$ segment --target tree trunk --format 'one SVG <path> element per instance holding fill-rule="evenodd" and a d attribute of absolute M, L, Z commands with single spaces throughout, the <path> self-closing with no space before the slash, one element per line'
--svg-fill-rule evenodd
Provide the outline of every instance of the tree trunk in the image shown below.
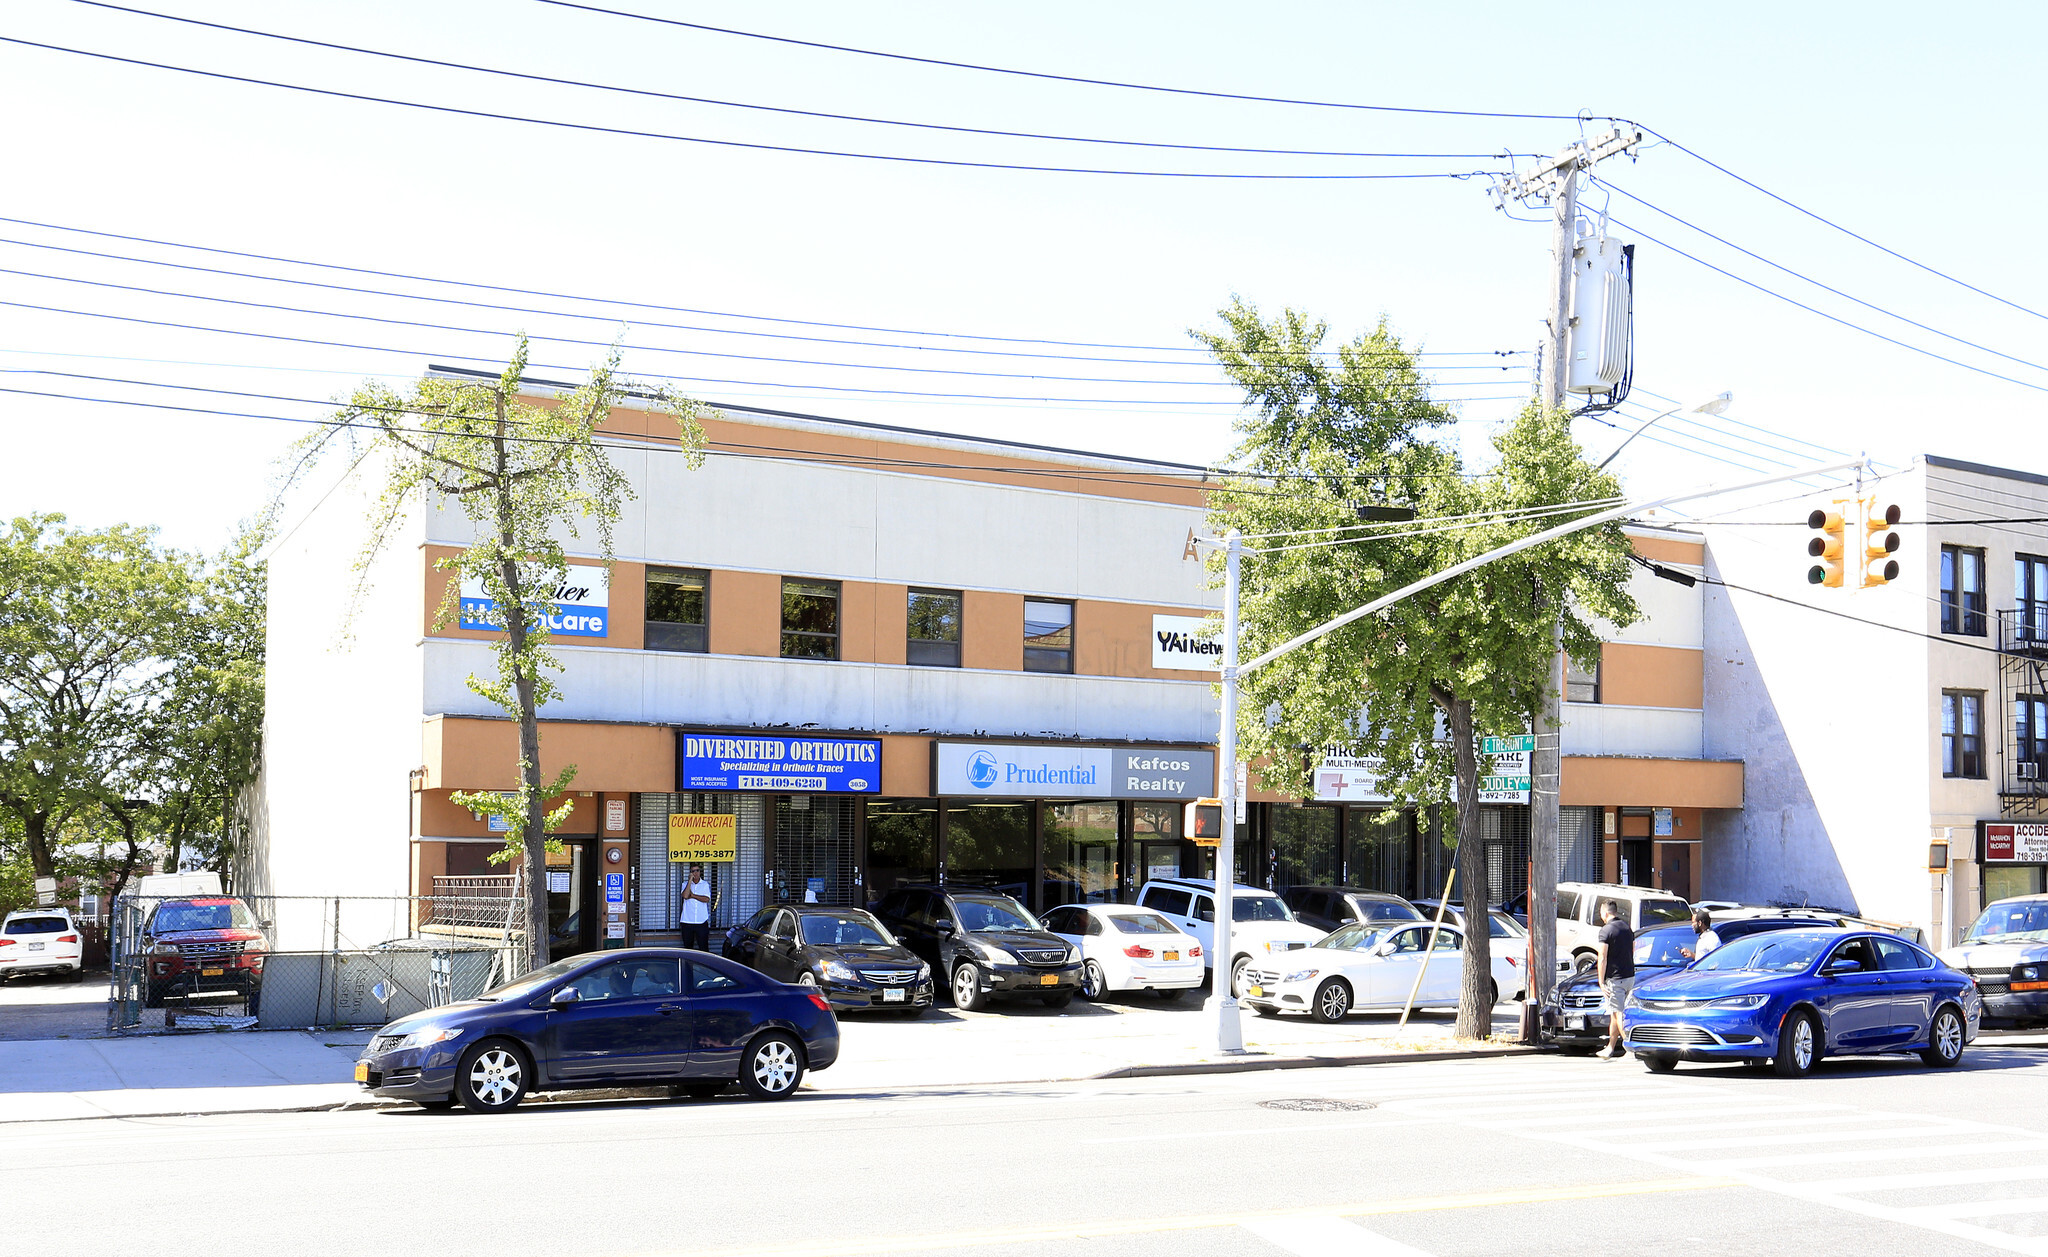
<path fill-rule="evenodd" d="M 1479 832 L 1478 765 L 1470 700 L 1454 698 L 1449 705 L 1448 724 L 1453 746 L 1458 789 L 1457 810 L 1458 841 L 1457 856 L 1459 894 L 1465 921 L 1461 995 L 1454 1034 L 1461 1039 L 1482 1039 L 1491 1034 L 1493 1003 L 1488 909 L 1491 895 L 1484 848 Z"/>
<path fill-rule="evenodd" d="M 546 803 L 542 788 L 535 687 L 531 676 L 523 667 L 515 672 L 514 689 L 519 716 L 520 778 L 525 805 L 524 858 L 527 874 L 527 926 L 530 964 L 536 968 L 549 963 L 545 813 Z M 512 605 L 504 611 L 510 656 L 522 660 L 528 647 L 527 605 L 517 563 L 508 556 L 500 570 Z M 511 538 L 509 527 L 504 534 L 509 555 Z M 509 523 L 510 502 L 502 503 Z"/>
<path fill-rule="evenodd" d="M 49 813 L 40 811 L 23 816 L 24 829 L 34 875 L 39 878 L 55 876 L 54 862 L 48 836 Z"/>

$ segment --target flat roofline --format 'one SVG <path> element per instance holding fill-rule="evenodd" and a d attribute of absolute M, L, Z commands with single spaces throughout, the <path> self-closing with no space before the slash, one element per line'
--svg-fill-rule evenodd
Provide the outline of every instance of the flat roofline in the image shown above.
<path fill-rule="evenodd" d="M 1151 467 L 1167 469 L 1176 474 L 1211 472 L 1207 466 L 986 437 L 734 404 L 707 402 L 718 410 L 834 427 L 917 438 L 921 443 L 1016 450 L 1089 460 L 1111 467 Z M 499 378 L 495 372 L 429 363 L 429 376 L 490 380 Z M 573 392 L 577 384 L 522 376 L 520 383 L 539 389 Z M 653 394 L 625 388 L 621 394 L 634 399 L 651 399 Z"/>
<path fill-rule="evenodd" d="M 1931 454 L 1922 454 L 1921 459 L 1926 466 L 1967 472 L 2039 485 L 2048 486 L 2048 475 L 1994 466 Z"/>

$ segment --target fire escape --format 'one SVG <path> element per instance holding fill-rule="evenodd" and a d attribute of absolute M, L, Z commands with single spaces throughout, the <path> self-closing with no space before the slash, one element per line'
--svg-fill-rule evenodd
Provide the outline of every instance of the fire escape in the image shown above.
<path fill-rule="evenodd" d="M 1992 718 L 2002 723 L 2001 812 L 2010 817 L 2036 817 L 2048 815 L 2048 602 L 2024 602 L 2016 609 L 1999 611 L 1999 703 Z"/>

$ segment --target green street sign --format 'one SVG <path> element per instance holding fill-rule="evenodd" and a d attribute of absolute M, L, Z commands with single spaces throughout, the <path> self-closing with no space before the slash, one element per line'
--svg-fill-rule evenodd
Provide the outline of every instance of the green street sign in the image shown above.
<path fill-rule="evenodd" d="M 1482 753 L 1488 755 L 1498 755 L 1520 753 L 1533 753 L 1535 741 L 1534 735 L 1520 735 L 1506 738 L 1488 737 L 1482 739 L 1481 748 Z"/>

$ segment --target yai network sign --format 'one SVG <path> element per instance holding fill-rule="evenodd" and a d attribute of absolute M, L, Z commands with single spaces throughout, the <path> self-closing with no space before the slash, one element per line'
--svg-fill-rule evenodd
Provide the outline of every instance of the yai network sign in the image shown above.
<path fill-rule="evenodd" d="M 604 637 L 608 635 L 609 597 L 608 573 L 601 567 L 571 565 L 568 569 L 568 578 L 551 592 L 558 613 L 545 618 L 549 632 L 556 636 Z M 498 631 L 503 627 L 495 604 L 478 578 L 464 578 L 460 591 L 460 627 L 469 630 Z"/>
<path fill-rule="evenodd" d="M 1154 615 L 1152 619 L 1151 666 L 1156 669 L 1175 670 L 1218 671 L 1222 665 L 1223 648 L 1217 629 L 1218 623 L 1214 618 Z"/>

